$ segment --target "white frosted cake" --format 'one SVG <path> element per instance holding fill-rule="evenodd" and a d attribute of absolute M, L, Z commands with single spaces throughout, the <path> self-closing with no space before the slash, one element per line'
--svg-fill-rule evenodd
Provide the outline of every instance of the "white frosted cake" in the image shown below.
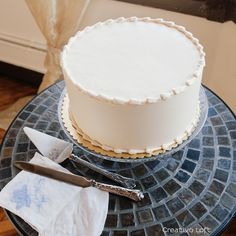
<path fill-rule="evenodd" d="M 180 143 L 189 136 L 196 126 L 199 116 L 199 92 L 201 83 L 203 68 L 205 64 L 205 55 L 202 47 L 197 39 L 183 27 L 162 19 L 138 18 L 132 17 L 127 19 L 121 18 L 98 23 L 79 32 L 69 40 L 62 53 L 61 62 L 69 98 L 70 113 L 81 135 L 92 143 L 106 150 L 111 150 L 117 153 L 128 153 L 132 154 L 141 153 L 153 153 L 158 150 L 167 150 Z"/>

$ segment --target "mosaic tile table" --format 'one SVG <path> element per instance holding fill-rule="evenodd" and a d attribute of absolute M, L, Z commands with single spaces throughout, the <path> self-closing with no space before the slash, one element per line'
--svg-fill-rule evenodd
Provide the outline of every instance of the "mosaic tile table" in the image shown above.
<path fill-rule="evenodd" d="M 110 195 L 109 210 L 104 230 L 102 236 L 153 236 L 176 235 L 186 236 L 199 235 L 220 235 L 236 212 L 236 121 L 235 117 L 226 105 L 213 93 L 206 89 L 209 105 L 208 118 L 201 132 L 183 149 L 173 155 L 143 163 L 120 163 L 96 158 L 75 146 L 73 151 L 78 155 L 102 167 L 136 179 L 138 188 L 143 190 L 145 197 L 141 202 L 135 203 L 125 198 Z M 19 171 L 12 166 L 14 160 L 30 160 L 37 149 L 29 141 L 21 129 L 25 126 L 32 127 L 54 136 L 68 140 L 58 121 L 57 110 L 59 98 L 64 87 L 64 82 L 59 82 L 36 97 L 20 112 L 6 134 L 1 150 L 0 169 L 0 189 L 14 177 Z M 6 212 L 20 233 L 24 235 L 38 235 L 35 231 L 22 220 L 11 213 Z M 107 181 L 103 177 L 86 168 L 74 168 L 70 162 L 65 162 L 65 166 L 74 172 L 95 178 L 101 181 Z M 186 232 L 176 233 L 181 230 Z"/>

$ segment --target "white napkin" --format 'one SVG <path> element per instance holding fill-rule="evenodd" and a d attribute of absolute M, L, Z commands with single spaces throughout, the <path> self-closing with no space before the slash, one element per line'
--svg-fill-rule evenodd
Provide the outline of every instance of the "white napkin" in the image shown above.
<path fill-rule="evenodd" d="M 0 206 L 7 209 L 20 217 L 24 220 L 36 230 L 37 230 L 40 236 L 97 236 L 102 233 L 106 218 L 108 209 L 109 194 L 105 192 L 92 187 L 84 188 L 78 187 L 24 171 L 22 171 L 6 185 L 0 193 Z M 51 160 L 36 153 L 30 162 L 36 164 L 45 166 L 67 172 L 67 170 Z"/>

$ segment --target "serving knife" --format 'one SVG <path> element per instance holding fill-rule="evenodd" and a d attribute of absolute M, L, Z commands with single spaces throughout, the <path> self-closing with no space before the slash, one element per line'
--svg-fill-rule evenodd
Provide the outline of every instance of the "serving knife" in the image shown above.
<path fill-rule="evenodd" d="M 22 161 L 16 161 L 14 164 L 17 168 L 36 174 L 67 183 L 85 188 L 86 187 L 94 187 L 101 190 L 111 193 L 129 198 L 135 201 L 139 201 L 144 197 L 143 193 L 139 190 L 129 189 L 117 186 L 105 184 L 104 183 L 96 182 L 95 180 L 80 176 L 72 174 L 73 173 L 68 173 L 50 168 Z"/>
<path fill-rule="evenodd" d="M 129 188 L 133 188 L 136 186 L 135 181 L 134 179 L 128 178 L 123 176 L 116 173 L 110 172 L 95 165 L 91 163 L 86 161 L 72 153 L 73 149 L 73 145 L 70 143 L 60 139 L 51 136 L 28 127 L 24 127 L 24 131 L 25 133 L 33 143 L 42 155 L 45 156 L 58 163 L 62 162 L 68 158 L 74 162 L 78 164 L 80 164 L 118 183 L 124 187 Z"/>

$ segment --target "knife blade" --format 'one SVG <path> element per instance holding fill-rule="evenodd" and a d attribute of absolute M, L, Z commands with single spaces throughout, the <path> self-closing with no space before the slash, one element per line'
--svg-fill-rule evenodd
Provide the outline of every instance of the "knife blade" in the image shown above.
<path fill-rule="evenodd" d="M 107 192 L 115 194 L 129 198 L 135 201 L 139 201 L 144 197 L 143 193 L 139 190 L 137 190 L 129 189 L 113 185 L 103 184 L 105 183 L 96 182 L 95 180 L 80 176 L 72 174 L 73 173 L 68 173 L 50 168 L 34 164 L 22 161 L 16 161 L 15 163 L 14 161 L 14 166 L 22 170 L 23 170 L 36 174 L 43 176 L 60 181 L 74 185 L 82 187 L 89 187 L 91 186 Z"/>

